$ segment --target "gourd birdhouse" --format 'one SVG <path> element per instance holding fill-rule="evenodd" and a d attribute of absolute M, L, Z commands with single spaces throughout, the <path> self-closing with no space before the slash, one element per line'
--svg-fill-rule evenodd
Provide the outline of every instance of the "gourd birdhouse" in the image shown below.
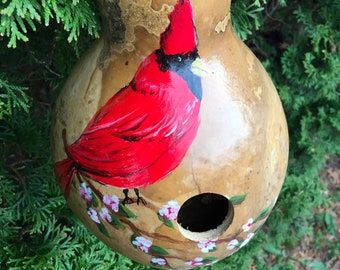
<path fill-rule="evenodd" d="M 264 223 L 275 204 L 285 176 L 288 156 L 288 135 L 285 117 L 276 89 L 259 61 L 235 34 L 230 23 L 230 0 L 201 1 L 197 0 L 166 0 L 162 1 L 98 0 L 102 16 L 103 28 L 102 35 L 81 59 L 68 79 L 57 101 L 52 128 L 52 145 L 55 173 L 62 192 L 72 210 L 92 233 L 114 250 L 140 263 L 164 268 L 187 268 L 211 264 L 229 256 L 247 244 Z"/>

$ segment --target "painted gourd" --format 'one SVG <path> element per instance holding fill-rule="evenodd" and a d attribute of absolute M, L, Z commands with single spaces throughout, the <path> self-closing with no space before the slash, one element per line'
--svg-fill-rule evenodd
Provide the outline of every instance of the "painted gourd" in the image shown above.
<path fill-rule="evenodd" d="M 274 86 L 260 63 L 247 47 L 235 36 L 230 21 L 230 1 L 201 1 L 101 0 L 100 5 L 103 21 L 103 35 L 82 58 L 67 81 L 57 101 L 52 128 L 52 151 L 56 176 L 62 192 L 71 208 L 92 233 L 116 251 L 140 263 L 158 267 L 185 268 L 211 264 L 230 255 L 248 243 L 267 218 L 277 199 L 286 171 L 288 152 L 288 138 L 286 121 L 280 101 Z"/>

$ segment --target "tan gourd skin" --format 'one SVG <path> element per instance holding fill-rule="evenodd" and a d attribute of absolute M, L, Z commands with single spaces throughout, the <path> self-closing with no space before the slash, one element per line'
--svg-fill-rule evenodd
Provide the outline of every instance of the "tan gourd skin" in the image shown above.
<path fill-rule="evenodd" d="M 121 217 L 120 221 L 126 229 L 121 229 L 101 220 L 111 238 L 101 231 L 98 225 L 89 217 L 87 204 L 80 194 L 80 184 L 77 180 L 71 191 L 67 202 L 80 219 L 97 237 L 115 250 L 140 263 L 152 265 L 151 260 L 160 257 L 166 260 L 166 267 L 179 268 L 190 267 L 189 262 L 195 263 L 195 258 L 214 257 L 217 261 L 232 254 L 250 238 L 265 221 L 275 203 L 283 182 L 287 166 L 288 152 L 288 131 L 283 109 L 275 88 L 263 67 L 253 54 L 235 34 L 232 28 L 230 18 L 230 0 L 207 1 L 191 0 L 199 43 L 198 50 L 208 72 L 202 77 L 203 97 L 201 108 L 201 122 L 197 136 L 182 162 L 175 170 L 162 180 L 150 186 L 140 189 L 140 193 L 147 202 L 147 206 L 134 204 L 125 206 L 136 215 L 136 219 Z M 52 154 L 54 162 L 66 158 L 61 131 L 66 128 L 68 145 L 77 140 L 90 119 L 105 102 L 120 89 L 130 82 L 143 58 L 159 47 L 159 35 L 166 28 L 168 21 L 167 17 L 176 1 L 122 0 L 118 2 L 121 9 L 121 18 L 126 30 L 121 39 L 115 45 L 109 37 L 110 30 L 104 31 L 102 36 L 82 58 L 68 79 L 57 101 L 52 125 Z M 205 254 L 196 242 L 188 239 L 182 235 L 175 220 L 172 221 L 174 228 L 165 225 L 158 217 L 159 210 L 170 201 L 176 201 L 180 207 L 188 198 L 203 193 L 218 193 L 231 199 L 243 195 L 243 201 L 233 204 L 234 217 L 230 226 L 213 242 L 217 248 Z M 97 197 L 99 202 L 98 206 L 91 206 L 98 212 L 105 206 L 102 200 L 104 195 L 116 195 L 121 201 L 124 197 L 121 189 L 103 185 L 90 179 L 82 179 Z M 167 255 L 155 253 L 150 246 L 148 253 L 142 251 L 132 244 L 133 237 L 141 236 L 151 241 L 153 245 L 168 251 Z M 102 9 L 106 10 L 118 1 L 101 0 Z M 207 264 L 213 261 L 204 260 L 196 264 Z M 252 220 L 248 230 L 243 226 Z"/>

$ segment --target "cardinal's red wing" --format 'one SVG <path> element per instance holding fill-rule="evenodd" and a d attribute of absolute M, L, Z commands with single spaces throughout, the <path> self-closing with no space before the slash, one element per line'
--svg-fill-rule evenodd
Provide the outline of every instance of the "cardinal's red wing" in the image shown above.
<path fill-rule="evenodd" d="M 167 109 L 162 103 L 159 107 L 159 100 L 136 93 L 128 88 L 124 90 L 130 93 L 120 102 L 111 107 L 109 102 L 98 112 L 90 126 L 86 128 L 80 138 L 72 145 L 68 146 L 68 154 L 78 165 L 81 171 L 102 182 L 118 186 L 126 184 L 132 181 L 137 181 L 138 172 L 142 171 L 156 163 L 159 158 L 171 147 L 178 138 L 182 131 L 181 124 L 181 120 L 171 109 Z M 128 111 L 129 108 L 134 110 Z"/>

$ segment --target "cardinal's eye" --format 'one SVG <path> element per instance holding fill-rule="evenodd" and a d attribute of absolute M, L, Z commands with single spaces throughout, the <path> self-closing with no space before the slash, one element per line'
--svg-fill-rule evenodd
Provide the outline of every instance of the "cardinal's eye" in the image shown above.
<path fill-rule="evenodd" d="M 181 62 L 182 61 L 182 57 L 181 56 L 177 56 L 177 62 Z"/>

